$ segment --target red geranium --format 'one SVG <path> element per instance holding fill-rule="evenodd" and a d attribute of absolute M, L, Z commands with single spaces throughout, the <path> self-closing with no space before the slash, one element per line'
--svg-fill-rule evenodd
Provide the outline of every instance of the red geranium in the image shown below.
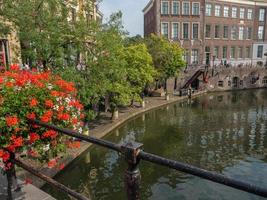
<path fill-rule="evenodd" d="M 10 116 L 6 117 L 6 122 L 7 126 L 10 126 L 8 127 L 14 126 L 18 124 L 18 118 L 15 116 Z"/>
<path fill-rule="evenodd" d="M 27 152 L 32 157 L 36 157 L 40 160 L 50 160 L 54 157 L 50 155 L 56 155 L 61 151 L 65 151 L 61 144 L 67 144 L 66 142 L 70 140 L 67 136 L 59 134 L 55 131 L 46 129 L 36 125 L 29 125 L 29 119 L 36 119 L 46 123 L 50 123 L 60 127 L 72 129 L 81 127 L 82 111 L 83 107 L 77 99 L 76 90 L 73 83 L 70 83 L 62 79 L 58 76 L 54 76 L 51 72 L 40 73 L 36 71 L 20 71 L 18 65 L 12 65 L 9 71 L 0 72 L 0 117 L 0 124 L 1 136 L 5 136 L 0 139 L 0 158 L 5 164 L 5 168 L 10 167 L 9 160 L 10 156 L 8 151 L 16 153 Z M 75 146 L 79 146 L 77 143 Z"/>

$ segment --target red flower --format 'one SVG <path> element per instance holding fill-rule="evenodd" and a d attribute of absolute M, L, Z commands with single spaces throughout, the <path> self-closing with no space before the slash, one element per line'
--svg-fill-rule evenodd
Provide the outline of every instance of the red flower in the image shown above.
<path fill-rule="evenodd" d="M 45 102 L 45 106 L 49 108 L 53 108 L 54 105 L 52 100 L 46 100 Z"/>
<path fill-rule="evenodd" d="M 65 121 L 69 120 L 70 116 L 69 114 L 65 113 L 59 113 L 57 116 L 59 120 L 64 120 Z"/>
<path fill-rule="evenodd" d="M 13 64 L 10 66 L 10 70 L 14 71 L 18 71 L 19 69 L 19 65 L 17 64 Z"/>
<path fill-rule="evenodd" d="M 58 134 L 57 133 L 57 132 L 53 130 L 48 130 L 50 131 L 45 131 L 47 132 L 43 133 L 42 137 L 45 138 L 52 138 L 52 139 L 56 138 Z"/>
<path fill-rule="evenodd" d="M 13 144 L 15 147 L 19 147 L 23 146 L 23 139 L 20 135 L 20 137 L 18 137 L 13 140 Z"/>
<path fill-rule="evenodd" d="M 1 76 L 0 78 L 0 83 L 1 85 L 4 81 L 4 80 Z"/>
<path fill-rule="evenodd" d="M 38 102 L 36 98 L 34 98 L 30 100 L 30 106 L 33 107 L 34 107 L 38 105 Z"/>
<path fill-rule="evenodd" d="M 41 117 L 41 121 L 47 123 L 50 121 L 51 121 L 53 113 L 51 110 L 49 110 L 45 112 Z"/>
<path fill-rule="evenodd" d="M 51 91 L 51 95 L 55 97 L 61 96 L 59 95 L 61 94 L 57 91 Z"/>
<path fill-rule="evenodd" d="M 33 119 L 31 120 L 36 119 L 36 117 L 35 113 L 29 113 L 28 115 L 27 113 L 27 118 L 29 119 Z"/>
<path fill-rule="evenodd" d="M 75 125 L 78 123 L 78 119 L 77 118 L 73 118 L 72 120 L 72 124 Z"/>
<path fill-rule="evenodd" d="M 7 126 L 12 127 L 10 126 L 14 126 L 18 124 L 18 118 L 15 116 L 9 116 L 11 117 L 6 117 L 6 122 Z"/>
<path fill-rule="evenodd" d="M 1 159 L 2 157 L 3 162 L 7 162 L 9 160 L 10 156 L 10 154 L 6 152 L 3 152 L 3 150 L 0 156 Z"/>
<path fill-rule="evenodd" d="M 14 83 L 12 82 L 7 82 L 6 85 L 6 87 L 10 88 L 14 86 Z"/>
<path fill-rule="evenodd" d="M 36 141 L 40 139 L 40 136 L 38 134 L 34 133 L 30 133 L 30 144 L 32 144 Z"/>
<path fill-rule="evenodd" d="M 48 163 L 48 168 L 52 168 L 56 166 L 57 162 L 56 159 L 52 159 L 54 160 L 50 160 Z"/>

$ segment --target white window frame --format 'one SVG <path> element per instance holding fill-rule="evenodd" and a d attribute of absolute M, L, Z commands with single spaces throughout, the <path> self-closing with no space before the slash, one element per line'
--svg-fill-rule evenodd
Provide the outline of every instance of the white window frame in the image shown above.
<path fill-rule="evenodd" d="M 240 26 L 239 29 L 239 37 L 238 35 L 239 40 L 244 40 L 244 29 L 245 31 L 244 26 Z"/>
<path fill-rule="evenodd" d="M 161 34 L 164 38 L 165 36 L 163 30 L 163 24 L 167 24 L 168 26 L 167 27 L 168 37 L 167 37 L 169 40 L 169 34 L 170 30 L 169 32 L 170 27 L 169 26 L 169 22 L 161 22 Z"/>
<path fill-rule="evenodd" d="M 262 45 L 258 45 L 257 48 L 257 58 L 263 58 L 264 46 Z M 259 56 L 259 47 L 263 47 L 262 48 L 261 56 Z"/>
<path fill-rule="evenodd" d="M 240 10 L 239 15 L 240 19 L 245 19 L 245 13 L 246 9 L 244 8 L 240 8 Z M 242 11 L 242 12 L 241 13 L 241 11 Z"/>
<path fill-rule="evenodd" d="M 252 20 L 253 16 L 253 9 L 249 8 L 248 10 L 247 8 L 247 19 Z"/>
<path fill-rule="evenodd" d="M 190 2 L 188 1 L 183 1 L 182 4 L 182 15 L 190 15 L 190 9 L 191 5 L 190 7 Z M 189 13 L 187 14 L 185 14 L 184 9 L 184 4 L 189 4 Z"/>
<path fill-rule="evenodd" d="M 208 16 L 212 16 L 212 4 L 206 4 L 205 9 L 205 15 Z M 211 12 L 206 12 L 209 10 Z M 209 8 L 209 9 L 206 8 L 210 7 Z"/>
<path fill-rule="evenodd" d="M 265 12 L 266 12 L 264 8 L 261 8 L 259 11 L 259 21 L 264 21 L 265 17 Z"/>
<path fill-rule="evenodd" d="M 263 33 L 264 35 L 264 26 L 259 26 L 258 29 L 258 38 L 259 40 L 263 40 L 264 36 Z M 260 29 L 261 27 L 261 31 Z"/>
<path fill-rule="evenodd" d="M 197 16 L 195 15 L 200 15 L 200 2 L 192 2 L 192 15 Z M 193 13 L 194 9 L 194 4 L 198 4 L 198 13 L 195 14 Z"/>
<path fill-rule="evenodd" d="M 238 8 L 236 7 L 232 7 L 232 11 L 231 16 L 233 18 L 237 18 L 237 14 Z"/>
<path fill-rule="evenodd" d="M 200 22 L 193 22 L 192 25 L 192 34 L 191 32 L 192 37 L 191 38 L 195 40 L 201 39 L 200 38 Z M 193 33 L 193 25 L 196 24 L 198 25 L 198 38 L 193 38 L 194 34 Z"/>
<path fill-rule="evenodd" d="M 161 15 L 168 15 L 170 12 L 170 2 L 165 0 L 166 1 L 161 1 Z M 168 4 L 168 9 L 167 14 L 165 13 L 163 13 L 163 4 L 166 3 Z"/>
<path fill-rule="evenodd" d="M 229 17 L 229 6 L 224 6 L 223 9 L 224 7 L 223 12 L 223 16 L 226 17 Z M 227 16 L 226 16 L 226 12 L 227 10 Z M 226 9 L 226 8 L 227 8 L 228 9 Z"/>
<path fill-rule="evenodd" d="M 215 5 L 215 16 L 220 17 L 221 15 L 221 5 Z M 218 8 L 219 8 L 219 9 L 218 10 Z M 218 11 L 220 12 L 217 12 Z"/>
<path fill-rule="evenodd" d="M 199 64 L 199 49 L 192 49 L 191 52 L 191 64 Z M 193 52 L 196 52 L 196 55 L 193 55 Z M 195 57 L 196 59 L 197 60 L 194 59 Z"/>
<path fill-rule="evenodd" d="M 180 38 L 180 23 L 178 22 L 172 22 L 172 28 L 171 26 L 172 30 L 171 35 L 171 38 L 174 40 L 176 40 Z M 177 38 L 172 36 L 174 36 L 174 27 L 173 29 L 174 26 L 173 25 L 176 24 L 178 25 L 177 30 Z"/>
<path fill-rule="evenodd" d="M 183 41 L 185 39 L 185 40 L 189 40 L 191 38 L 190 35 L 190 22 L 182 22 L 182 32 L 181 33 Z M 185 38 L 184 37 L 184 24 L 188 24 L 188 38 Z"/>
<path fill-rule="evenodd" d="M 177 0 L 173 0 L 172 3 L 172 15 L 179 15 L 180 13 L 180 2 Z M 178 14 L 174 13 L 174 2 L 178 4 L 178 13 L 176 13 Z"/>

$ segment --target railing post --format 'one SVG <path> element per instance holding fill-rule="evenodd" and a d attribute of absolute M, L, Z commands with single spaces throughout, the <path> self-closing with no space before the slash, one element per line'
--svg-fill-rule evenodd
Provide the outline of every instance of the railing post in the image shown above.
<path fill-rule="evenodd" d="M 138 156 L 139 153 L 143 144 L 138 143 L 134 142 L 130 142 L 123 145 L 122 146 L 122 151 L 128 164 L 128 167 L 125 173 L 125 187 L 127 191 L 127 194 L 128 200 L 140 200 L 140 191 L 141 175 L 138 166 L 140 160 Z"/>
<path fill-rule="evenodd" d="M 7 178 L 7 191 L 8 197 L 7 195 L 7 200 L 13 200 L 12 189 L 15 191 L 21 190 L 20 189 L 18 185 L 16 174 L 15 167 L 14 163 L 11 162 L 15 159 L 15 154 L 12 152 L 10 152 L 10 160 L 9 160 L 11 163 L 11 167 L 10 165 L 6 172 Z"/>

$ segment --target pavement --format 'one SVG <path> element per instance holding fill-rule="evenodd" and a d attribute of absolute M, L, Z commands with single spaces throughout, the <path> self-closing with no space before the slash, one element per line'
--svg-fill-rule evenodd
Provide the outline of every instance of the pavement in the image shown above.
<path fill-rule="evenodd" d="M 14 200 L 56 200 L 51 196 L 44 192 L 38 188 L 30 184 L 26 184 L 23 182 L 19 180 L 18 182 L 21 189 L 20 191 L 14 191 L 12 192 Z M 6 200 L 7 198 L 7 183 L 6 176 L 2 173 L 4 172 L 0 172 L 0 200 Z"/>

